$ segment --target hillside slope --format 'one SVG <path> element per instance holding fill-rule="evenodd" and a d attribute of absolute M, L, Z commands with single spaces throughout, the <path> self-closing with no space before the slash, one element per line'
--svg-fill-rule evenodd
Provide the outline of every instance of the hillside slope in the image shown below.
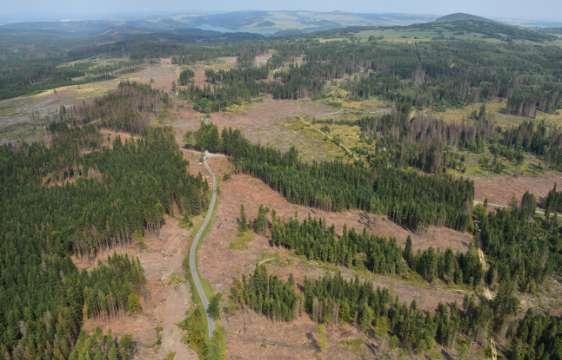
<path fill-rule="evenodd" d="M 434 22 L 423 24 L 412 25 L 411 28 L 417 28 L 425 30 L 444 31 L 451 31 L 457 33 L 469 33 L 478 34 L 484 37 L 502 40 L 525 40 L 539 42 L 553 40 L 553 37 L 547 34 L 530 29 L 506 24 L 485 18 L 469 14 L 461 13 L 455 13 L 439 18 Z"/>

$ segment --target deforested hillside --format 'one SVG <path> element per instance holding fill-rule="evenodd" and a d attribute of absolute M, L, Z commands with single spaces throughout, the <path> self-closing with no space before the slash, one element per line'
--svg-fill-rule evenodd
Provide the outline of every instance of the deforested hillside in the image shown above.
<path fill-rule="evenodd" d="M 559 359 L 562 306 L 562 45 L 553 31 L 517 26 L 461 12 L 445 16 L 308 11 L 257 11 L 173 12 L 116 16 L 108 19 L 28 22 L 0 25 L 0 302 L 0 359 L 365 359 L 378 358 L 401 359 Z"/>

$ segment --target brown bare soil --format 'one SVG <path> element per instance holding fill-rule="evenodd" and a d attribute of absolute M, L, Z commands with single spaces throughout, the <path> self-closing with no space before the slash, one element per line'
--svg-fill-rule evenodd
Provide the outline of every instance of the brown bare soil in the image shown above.
<path fill-rule="evenodd" d="M 259 67 L 262 66 L 266 65 L 269 60 L 273 55 L 273 51 L 269 50 L 268 51 L 258 55 L 255 58 L 255 65 Z"/>
<path fill-rule="evenodd" d="M 309 216 L 324 218 L 328 224 L 334 225 L 337 231 L 341 232 L 344 226 L 362 231 L 365 226 L 365 215 L 358 211 L 349 211 L 338 213 L 325 211 L 292 204 L 260 180 L 247 175 L 238 174 L 231 177 L 231 179 L 222 183 L 220 187 L 219 201 L 216 219 L 208 236 L 203 244 L 199 255 L 201 263 L 206 265 L 202 267 L 203 276 L 210 281 L 214 288 L 220 292 L 228 291 L 233 279 L 244 273 L 250 272 L 263 255 L 272 250 L 265 237 L 256 235 L 248 245 L 248 249 L 243 251 L 231 250 L 228 245 L 237 237 L 237 225 L 236 220 L 239 215 L 240 205 L 244 205 L 247 216 L 251 218 L 256 216 L 259 205 L 262 204 L 275 211 L 278 217 L 286 219 L 294 216 L 303 219 Z M 420 250 L 431 246 L 442 248 L 452 248 L 458 250 L 466 250 L 472 238 L 469 234 L 460 233 L 449 229 L 431 227 L 426 233 L 414 234 L 398 226 L 382 216 L 374 215 L 369 215 L 370 223 L 367 231 L 380 236 L 391 236 L 396 237 L 399 243 L 403 243 L 408 236 L 412 236 L 414 250 Z"/>
<path fill-rule="evenodd" d="M 344 226 L 361 231 L 365 228 L 374 235 L 386 237 L 395 237 L 400 244 L 405 243 L 407 237 L 411 235 L 415 251 L 431 247 L 438 248 L 450 248 L 460 251 L 466 250 L 472 240 L 472 236 L 467 233 L 462 233 L 448 228 L 431 226 L 423 233 L 413 233 L 397 225 L 384 216 L 371 214 L 356 210 L 337 212 L 331 212 L 289 203 L 282 195 L 272 189 L 259 179 L 243 174 L 236 174 L 228 181 L 223 183 L 221 190 L 221 209 L 224 208 L 224 218 L 232 219 L 232 226 L 237 225 L 235 220 L 239 213 L 240 204 L 244 204 L 248 216 L 254 217 L 260 204 L 263 204 L 274 210 L 279 217 L 287 219 L 296 216 L 301 220 L 309 217 L 324 218 L 328 224 L 334 225 L 338 232 L 343 231 Z"/>
<path fill-rule="evenodd" d="M 150 83 L 153 88 L 169 91 L 173 88 L 173 83 L 177 81 L 180 72 L 180 68 L 178 65 L 172 64 L 171 58 L 164 58 L 157 61 L 153 62 L 145 66 L 138 72 L 122 77 L 128 80 L 146 83 Z"/>
<path fill-rule="evenodd" d="M 204 65 L 195 65 L 194 67 L 193 74 L 194 72 L 193 79 L 193 83 L 196 87 L 201 88 L 203 88 L 206 84 L 206 75 L 205 70 L 206 70 Z"/>
<path fill-rule="evenodd" d="M 553 187 L 556 183 L 558 188 L 562 187 L 562 174 L 558 172 L 549 171 L 540 176 L 504 176 L 478 177 L 473 178 L 475 185 L 475 196 L 476 200 L 483 201 L 487 199 L 489 203 L 504 206 L 508 206 L 514 197 L 518 203 L 523 195 L 527 190 L 538 197 L 544 197 Z"/>
<path fill-rule="evenodd" d="M 228 174 L 232 174 L 234 170 L 232 163 L 227 159 L 227 157 L 221 154 L 207 154 L 207 161 L 215 174 L 217 178 L 221 179 L 224 175 Z M 189 174 L 196 176 L 200 174 L 204 176 L 209 182 L 208 174 L 200 160 L 202 154 L 198 151 L 182 149 L 183 154 L 185 159 L 189 162 Z"/>
<path fill-rule="evenodd" d="M 346 340 L 362 339 L 362 335 L 353 327 L 346 325 L 331 325 L 326 332 L 327 338 L 327 348 L 321 349 L 316 331 L 316 324 L 307 316 L 302 316 L 291 322 L 277 322 L 271 321 L 251 311 L 241 310 L 223 320 L 223 325 L 230 330 L 227 340 L 228 358 L 234 359 L 357 359 L 364 355 L 364 349 L 360 349 L 361 353 L 357 353 L 344 345 Z"/>
<path fill-rule="evenodd" d="M 182 263 L 188 248 L 190 235 L 188 231 L 180 227 L 176 218 L 167 218 L 166 223 L 158 234 L 148 234 L 145 238 L 143 243 L 115 248 L 101 252 L 93 259 L 73 257 L 74 262 L 80 269 L 89 269 L 112 254 L 117 253 L 123 253 L 138 257 L 144 269 L 147 282 L 145 293 L 141 302 L 143 309 L 141 313 L 136 315 L 121 315 L 120 317 L 107 319 L 99 318 L 85 320 L 84 327 L 87 331 L 99 327 L 116 335 L 130 334 L 138 344 L 138 350 L 137 359 L 161 359 L 171 353 L 176 353 L 176 359 L 196 359 L 197 355 L 183 343 L 183 331 L 177 325 L 182 319 L 191 302 L 190 294 L 183 275 Z M 160 336 L 161 344 L 157 344 L 157 327 L 161 328 Z"/>
<path fill-rule="evenodd" d="M 521 308 L 523 313 L 529 308 L 538 308 L 554 316 L 562 316 L 562 279 L 558 278 L 548 278 L 543 285 L 535 294 L 520 294 Z"/>

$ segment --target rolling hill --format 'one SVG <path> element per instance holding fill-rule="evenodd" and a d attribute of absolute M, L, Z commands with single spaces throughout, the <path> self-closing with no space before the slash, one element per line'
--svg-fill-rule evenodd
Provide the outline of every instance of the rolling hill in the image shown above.
<path fill-rule="evenodd" d="M 393 41 L 426 40 L 448 40 L 452 39 L 473 40 L 512 41 L 520 41 L 543 42 L 556 40 L 556 29 L 550 30 L 509 24 L 478 16 L 462 13 L 454 13 L 436 19 L 432 21 L 407 25 L 381 26 L 356 26 L 323 31 L 322 36 L 332 37 L 353 34 L 362 37 L 373 36 L 377 38 Z"/>
<path fill-rule="evenodd" d="M 553 36 L 531 29 L 507 24 L 474 15 L 462 13 L 456 13 L 439 18 L 432 22 L 423 24 L 419 24 L 408 26 L 411 28 L 418 28 L 421 30 L 432 30 L 438 32 L 448 31 L 457 34 L 477 34 L 483 37 L 501 40 L 525 40 L 539 42 L 553 40 Z"/>

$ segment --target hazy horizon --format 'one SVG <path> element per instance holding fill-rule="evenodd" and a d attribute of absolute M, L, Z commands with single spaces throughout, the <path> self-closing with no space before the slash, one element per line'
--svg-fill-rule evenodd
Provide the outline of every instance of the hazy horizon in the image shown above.
<path fill-rule="evenodd" d="M 357 13 L 397 13 L 417 15 L 441 15 L 460 12 L 500 19 L 506 18 L 529 20 L 562 21 L 562 6 L 558 0 L 538 0 L 531 3 L 521 0 L 499 0 L 492 2 L 488 0 L 452 0 L 448 1 L 430 0 L 421 3 L 415 0 L 401 0 L 391 3 L 379 0 L 371 1 L 349 0 L 343 4 L 339 1 L 329 0 L 314 0 L 304 1 L 287 0 L 280 6 L 278 2 L 269 1 L 243 0 L 234 3 L 223 0 L 209 0 L 205 2 L 188 2 L 176 0 L 162 0 L 157 3 L 149 0 L 123 0 L 119 1 L 99 0 L 95 2 L 80 0 L 52 0 L 48 1 L 28 0 L 21 0 L 4 5 L 0 11 L 0 18 L 12 18 L 19 21 L 49 19 L 99 19 L 126 16 L 132 17 L 188 12 L 271 11 L 315 11 L 326 12 L 337 11 Z"/>

